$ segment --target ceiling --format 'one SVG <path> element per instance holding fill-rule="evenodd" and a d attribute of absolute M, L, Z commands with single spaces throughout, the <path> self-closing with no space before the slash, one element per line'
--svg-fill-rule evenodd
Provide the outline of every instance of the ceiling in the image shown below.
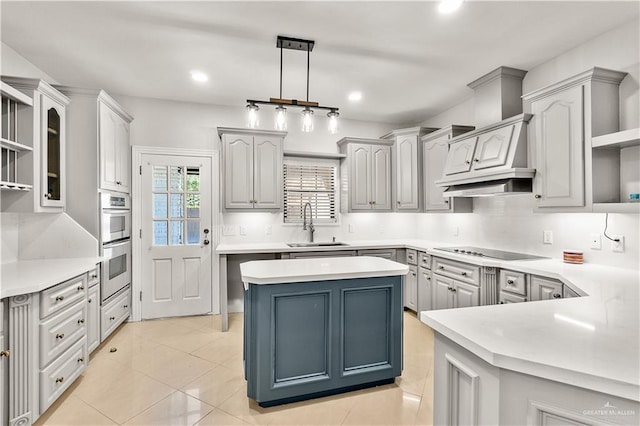
<path fill-rule="evenodd" d="M 501 65 L 528 70 L 600 34 L 638 17 L 639 2 L 587 1 L 489 2 L 468 0 L 456 14 L 442 15 L 437 12 L 437 3 L 430 1 L 396 2 L 274 1 L 245 2 L 237 1 L 161 2 L 149 1 L 92 2 L 10 2 L 3 0 L 0 4 L 2 41 L 62 84 L 83 87 L 101 88 L 116 94 L 243 107 L 247 98 L 265 100 L 279 95 L 279 49 L 275 47 L 277 35 L 316 40 L 310 59 L 310 99 L 324 105 L 340 107 L 341 116 L 345 118 L 397 123 L 417 123 L 470 97 L 472 93 L 466 84 Z M 306 53 L 285 49 L 283 98 L 306 98 Z M 209 82 L 197 84 L 190 79 L 190 71 L 196 68 L 209 74 Z M 362 91 L 363 99 L 356 104 L 347 100 L 347 95 L 354 90 Z"/>

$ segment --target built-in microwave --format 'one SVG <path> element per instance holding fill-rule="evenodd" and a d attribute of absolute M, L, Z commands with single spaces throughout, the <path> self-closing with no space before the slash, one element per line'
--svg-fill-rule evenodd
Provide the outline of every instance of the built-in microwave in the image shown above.
<path fill-rule="evenodd" d="M 130 199 L 129 195 L 121 194 L 101 193 L 101 241 L 103 245 L 126 238 L 130 238 L 131 232 L 131 220 Z"/>
<path fill-rule="evenodd" d="M 103 255 L 104 259 L 102 265 L 101 295 L 103 302 L 122 288 L 131 283 L 131 241 L 129 239 L 107 244 L 103 246 Z"/>

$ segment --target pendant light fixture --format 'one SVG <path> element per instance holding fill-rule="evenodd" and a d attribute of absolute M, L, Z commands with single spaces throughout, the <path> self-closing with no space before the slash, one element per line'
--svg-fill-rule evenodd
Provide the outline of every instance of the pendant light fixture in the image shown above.
<path fill-rule="evenodd" d="M 274 126 L 276 130 L 287 130 L 287 107 L 294 107 L 303 108 L 302 113 L 302 132 L 312 132 L 314 128 L 313 118 L 314 110 L 327 110 L 328 124 L 328 129 L 331 134 L 336 133 L 338 129 L 339 108 L 322 106 L 317 102 L 309 101 L 309 85 L 310 53 L 313 49 L 315 42 L 311 40 L 300 39 L 283 36 L 278 36 L 277 39 L 276 47 L 280 49 L 280 89 L 279 98 L 272 98 L 268 101 L 253 100 L 247 99 L 247 125 L 251 128 L 256 128 L 259 124 L 258 113 L 259 109 L 258 105 L 276 105 L 275 114 Z M 307 86 L 306 101 L 291 99 L 284 99 L 282 96 L 283 70 L 283 49 L 287 49 L 303 51 L 307 51 Z"/>

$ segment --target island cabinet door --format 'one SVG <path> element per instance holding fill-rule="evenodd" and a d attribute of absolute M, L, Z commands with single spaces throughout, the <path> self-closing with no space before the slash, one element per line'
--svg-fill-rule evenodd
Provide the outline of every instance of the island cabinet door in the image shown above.
<path fill-rule="evenodd" d="M 244 357 L 247 382 L 247 395 L 263 406 L 268 406 L 308 398 L 317 393 L 336 393 L 350 387 L 389 382 L 401 374 L 402 354 L 402 293 L 400 276 L 349 280 L 263 285 L 250 285 L 245 297 Z"/>

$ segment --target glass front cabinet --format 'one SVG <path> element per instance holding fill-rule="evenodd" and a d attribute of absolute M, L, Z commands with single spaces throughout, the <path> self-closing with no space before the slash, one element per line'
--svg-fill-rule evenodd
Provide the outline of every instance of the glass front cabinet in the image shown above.
<path fill-rule="evenodd" d="M 2 191 L 2 211 L 37 212 L 62 212 L 65 208 L 66 176 L 65 154 L 66 109 L 70 99 L 43 80 L 2 76 L 2 80 L 29 97 L 33 100 L 33 107 L 20 112 L 17 131 L 27 140 L 33 141 L 33 148 L 30 160 L 21 165 L 21 173 L 28 182 L 23 182 L 31 187 L 31 193 L 24 191 Z"/>

